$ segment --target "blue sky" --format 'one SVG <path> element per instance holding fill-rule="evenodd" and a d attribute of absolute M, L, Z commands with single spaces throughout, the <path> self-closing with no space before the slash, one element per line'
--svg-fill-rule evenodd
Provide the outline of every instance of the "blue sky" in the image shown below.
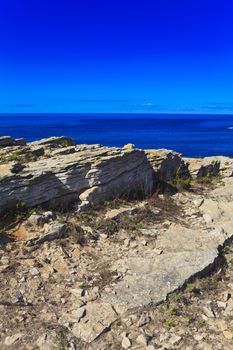
<path fill-rule="evenodd" d="M 0 0 L 0 112 L 148 112 L 161 113 L 233 113 L 233 0 L 227 0 L 108 0 Z"/>

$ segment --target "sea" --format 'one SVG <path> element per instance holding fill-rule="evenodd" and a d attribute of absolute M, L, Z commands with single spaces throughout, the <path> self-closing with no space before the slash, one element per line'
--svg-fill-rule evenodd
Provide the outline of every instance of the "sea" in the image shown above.
<path fill-rule="evenodd" d="M 64 135 L 73 138 L 80 144 L 99 144 L 110 146 L 121 147 L 128 143 L 134 144 L 137 148 L 146 149 L 159 149 L 164 148 L 177 151 L 187 157 L 203 157 L 208 156 L 221 155 L 233 157 L 233 115 L 220 115 L 168 114 L 69 114 L 63 113 L 57 114 L 53 113 L 47 114 L 25 114 L 21 113 L 19 114 L 0 114 L 0 136 L 9 135 L 15 138 L 24 138 L 28 141 L 31 141 L 52 136 L 60 136 Z"/>

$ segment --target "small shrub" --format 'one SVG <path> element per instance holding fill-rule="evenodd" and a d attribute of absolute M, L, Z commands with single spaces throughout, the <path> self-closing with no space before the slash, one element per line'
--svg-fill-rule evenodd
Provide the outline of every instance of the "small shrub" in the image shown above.
<path fill-rule="evenodd" d="M 164 323 L 166 327 L 171 328 L 176 326 L 176 325 L 175 321 L 171 319 L 167 319 L 167 321 L 166 319 Z"/>
<path fill-rule="evenodd" d="M 3 150 L 0 150 L 0 163 L 3 163 L 7 161 L 6 155 L 1 151 Z"/>
<path fill-rule="evenodd" d="M 231 247 L 229 246 L 225 246 L 222 251 L 224 254 L 229 254 L 231 251 Z"/>
<path fill-rule="evenodd" d="M 183 316 L 183 321 L 187 324 L 191 324 L 193 321 L 193 319 L 187 315 L 185 316 Z"/>
<path fill-rule="evenodd" d="M 25 160 L 28 161 L 36 161 L 37 160 L 37 156 L 31 152 L 27 153 L 25 155 Z"/>
<path fill-rule="evenodd" d="M 15 152 L 12 152 L 8 155 L 7 160 L 10 161 L 20 161 L 22 159 L 22 155 L 19 155 L 21 154 L 17 151 L 13 151 Z"/>
<path fill-rule="evenodd" d="M 182 297 L 180 293 L 179 292 L 175 292 L 173 296 L 173 298 L 177 303 L 178 301 L 178 303 L 182 301 Z"/>
<path fill-rule="evenodd" d="M 146 227 L 143 223 L 139 222 L 134 224 L 133 225 L 134 229 L 138 230 L 143 229 L 147 228 Z"/>
<path fill-rule="evenodd" d="M 179 166 L 176 171 L 176 174 L 175 179 L 180 179 L 182 176 L 182 170 L 180 166 Z"/>
<path fill-rule="evenodd" d="M 201 184 L 205 184 L 208 185 L 212 184 L 213 180 L 213 178 L 208 172 L 205 176 L 199 177 L 197 178 L 197 182 Z"/>
<path fill-rule="evenodd" d="M 190 283 L 188 283 L 187 285 L 187 289 L 190 293 L 191 292 L 194 290 L 194 284 Z"/>
<path fill-rule="evenodd" d="M 169 314 L 173 316 L 178 316 L 180 314 L 178 310 L 174 307 L 170 307 L 168 310 Z"/>
<path fill-rule="evenodd" d="M 198 323 L 200 327 L 203 327 L 206 323 L 206 321 L 204 319 L 200 318 L 199 320 L 198 318 Z"/>
<path fill-rule="evenodd" d="M 80 289 L 85 290 L 91 287 L 84 282 L 82 282 L 79 286 Z"/>
<path fill-rule="evenodd" d="M 95 228 L 102 233 L 104 233 L 110 236 L 117 232 L 119 228 L 118 223 L 117 221 L 108 219 L 102 219 L 98 221 L 97 222 Z"/>
<path fill-rule="evenodd" d="M 103 205 L 106 209 L 110 208 L 111 203 L 109 201 L 105 201 Z"/>
<path fill-rule="evenodd" d="M 69 147 L 69 143 L 68 140 L 64 139 L 65 140 L 61 140 L 61 146 L 65 148 L 65 147 Z"/>
<path fill-rule="evenodd" d="M 182 176 L 182 168 L 180 167 L 178 167 L 176 171 L 175 179 L 172 181 L 172 185 L 176 187 L 178 191 L 182 191 L 190 189 L 191 185 L 191 178 L 186 176 Z"/>
<path fill-rule="evenodd" d="M 69 223 L 69 232 L 74 238 L 78 244 L 83 245 L 86 243 L 85 231 L 83 230 L 81 226 L 73 224 L 74 223 Z"/>
<path fill-rule="evenodd" d="M 68 349 L 69 345 L 69 342 L 67 338 L 68 338 L 67 333 L 67 329 L 65 327 L 61 326 L 60 326 L 57 331 L 57 335 L 59 343 L 59 346 L 60 350 L 63 350 Z"/>
<path fill-rule="evenodd" d="M 212 187 L 214 186 L 223 184 L 222 179 L 220 176 L 213 176 L 209 174 L 208 174 L 205 176 L 197 178 L 197 183 L 201 184 L 202 185 L 212 186 Z"/>
<path fill-rule="evenodd" d="M 15 217 L 14 219 L 15 223 L 18 223 L 23 221 L 27 219 L 33 214 L 35 210 L 33 208 L 27 209 L 25 203 L 23 202 L 18 202 L 16 205 Z"/>
<path fill-rule="evenodd" d="M 191 185 L 191 178 L 178 178 L 173 181 L 173 185 L 178 189 L 176 190 L 182 191 L 190 189 Z"/>

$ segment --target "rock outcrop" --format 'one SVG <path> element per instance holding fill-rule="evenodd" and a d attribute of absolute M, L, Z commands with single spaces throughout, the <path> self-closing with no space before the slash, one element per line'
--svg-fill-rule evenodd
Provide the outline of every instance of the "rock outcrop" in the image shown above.
<path fill-rule="evenodd" d="M 146 150 L 145 152 L 150 163 L 154 171 L 154 179 L 155 183 L 158 181 L 164 181 L 164 182 L 173 180 L 179 178 L 185 177 L 189 177 L 189 170 L 187 165 L 179 153 L 172 151 L 164 149 L 158 150 Z"/>
<path fill-rule="evenodd" d="M 26 141 L 23 139 L 13 139 L 12 137 L 8 136 L 2 136 L 4 137 L 0 137 L 0 147 L 18 146 L 22 146 L 26 145 Z"/>
<path fill-rule="evenodd" d="M 134 145 L 129 144 L 122 148 L 104 147 L 100 145 L 76 145 L 74 140 L 63 136 L 44 139 L 26 144 L 24 140 L 15 140 L 8 136 L 0 137 L 0 191 L 1 195 L 0 212 L 14 207 L 18 202 L 22 202 L 28 207 L 38 206 L 46 203 L 67 205 L 71 202 L 77 202 L 77 210 L 83 210 L 93 204 L 124 195 L 129 196 L 133 193 L 141 193 L 146 194 L 151 192 L 153 187 L 159 182 L 166 182 L 192 176 L 193 178 L 222 175 L 232 176 L 232 159 L 225 157 L 209 157 L 202 159 L 182 158 L 180 154 L 176 152 L 162 149 L 144 151 L 135 149 Z"/>
<path fill-rule="evenodd" d="M 196 158 L 185 158 L 186 162 L 187 161 L 190 173 L 193 178 L 197 178 L 206 177 L 210 176 L 211 177 L 219 175 L 220 169 L 220 160 L 215 157 L 207 157 L 202 159 Z"/>
<path fill-rule="evenodd" d="M 0 314 L 0 348 L 16 350 L 33 349 L 99 349 L 107 350 L 124 349 L 202 349 L 231 350 L 233 335 L 233 261 L 232 257 L 233 221 L 233 159 L 220 157 L 189 161 L 192 178 L 221 175 L 220 181 L 207 182 L 193 180 L 191 190 L 183 190 L 171 196 L 156 193 L 141 200 L 107 202 L 84 213 L 77 211 L 44 210 L 41 204 L 48 203 L 64 207 L 72 200 L 78 205 L 78 209 L 122 195 L 139 192 L 148 193 L 157 181 L 171 181 L 178 178 L 189 176 L 187 165 L 179 154 L 166 150 L 141 151 L 128 144 L 124 149 L 104 147 L 100 145 L 74 145 L 72 140 L 61 138 L 54 138 L 20 146 L 9 145 L 1 147 L 0 176 L 1 212 L 18 204 L 9 226 L 8 216 L 1 216 L 0 257 L 0 289 L 1 293 Z M 213 272 L 210 276 L 194 281 L 199 276 L 207 276 L 209 271 Z M 34 208 L 26 211 L 24 205 Z"/>
<path fill-rule="evenodd" d="M 59 149 L 60 153 L 56 154 L 51 154 L 34 161 L 26 163 L 24 167 L 16 167 L 21 170 L 16 174 L 12 173 L 12 163 L 4 164 L 0 165 L 0 191 L 1 195 L 0 212 L 15 206 L 17 203 L 22 202 L 28 207 L 38 206 L 49 202 L 54 205 L 63 204 L 73 201 L 84 201 L 93 204 L 124 195 L 128 196 L 132 193 L 141 192 L 145 194 L 150 192 L 153 186 L 152 175 L 152 170 L 143 151 L 137 150 L 128 150 L 98 146 L 98 145 L 82 147 L 78 146 L 70 153 L 66 154 L 67 147 Z M 68 140 L 63 138 L 58 140 L 53 138 L 49 140 L 43 140 L 29 145 L 32 149 L 36 146 L 48 145 L 51 147 L 65 141 L 70 146 Z"/>
<path fill-rule="evenodd" d="M 72 146 L 76 145 L 75 139 L 74 141 L 73 139 L 63 136 L 59 137 L 53 137 L 42 139 L 38 141 L 35 141 L 31 143 L 29 143 L 29 147 L 31 145 L 32 147 L 43 146 L 49 147 L 51 148 L 55 148 L 59 146 L 65 147 Z"/>
<path fill-rule="evenodd" d="M 189 209 L 188 213 L 197 215 L 197 212 L 200 217 L 190 221 L 190 227 L 179 223 L 171 225 L 166 231 L 158 233 L 155 250 L 149 250 L 140 255 L 133 252 L 124 259 L 122 258 L 116 261 L 112 267 L 113 271 L 128 271 L 123 279 L 113 286 L 111 293 L 103 293 L 102 297 L 104 302 L 112 303 L 115 307 L 123 306 L 129 308 L 140 307 L 158 303 L 166 299 L 167 295 L 173 291 L 179 289 L 190 277 L 202 272 L 214 266 L 215 262 L 219 255 L 219 247 L 223 247 L 226 241 L 233 238 L 232 228 L 233 224 L 232 214 L 233 210 L 233 180 L 230 178 L 224 180 L 224 185 L 212 191 L 204 200 L 196 196 L 190 196 Z M 157 228 L 151 226 L 151 231 Z M 155 252 L 161 251 L 159 255 Z M 193 205 L 191 202 L 193 197 Z"/>
<path fill-rule="evenodd" d="M 64 136 L 44 139 L 26 144 L 24 140 L 15 140 L 8 136 L 0 137 L 0 191 L 1 195 L 0 212 L 14 207 L 17 203 L 22 202 L 28 207 L 42 205 L 46 203 L 67 205 L 71 202 L 77 202 L 77 210 L 84 210 L 92 204 L 101 202 L 124 195 L 126 197 L 139 192 L 145 194 L 150 193 L 159 182 L 168 182 L 182 178 L 191 177 L 195 178 L 220 175 L 225 176 L 232 176 L 233 160 L 226 157 L 208 157 L 201 159 L 182 158 L 179 153 L 165 149 L 144 151 L 136 149 L 134 145 L 128 144 L 122 148 L 104 147 L 98 144 L 94 145 L 76 145 L 74 140 Z"/>

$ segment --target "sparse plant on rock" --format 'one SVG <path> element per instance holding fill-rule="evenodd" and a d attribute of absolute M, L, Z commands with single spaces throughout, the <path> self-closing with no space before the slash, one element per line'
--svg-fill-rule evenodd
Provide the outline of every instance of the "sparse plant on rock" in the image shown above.
<path fill-rule="evenodd" d="M 68 229 L 68 231 L 73 238 L 75 239 L 76 243 L 81 244 L 79 245 L 84 245 L 86 241 L 86 239 L 85 232 L 81 226 L 69 222 Z"/>

